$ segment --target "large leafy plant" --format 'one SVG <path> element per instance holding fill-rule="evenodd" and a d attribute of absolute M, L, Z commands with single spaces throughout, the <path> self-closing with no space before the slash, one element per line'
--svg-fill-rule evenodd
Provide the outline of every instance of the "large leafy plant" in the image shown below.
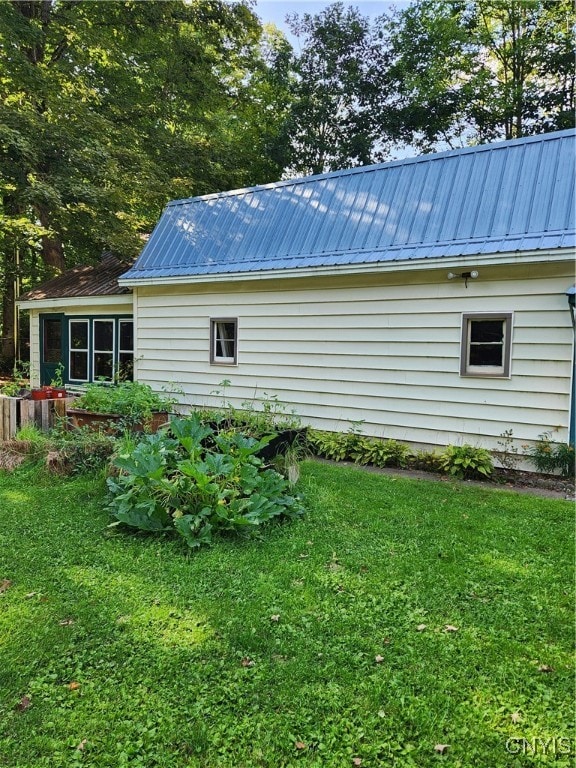
<path fill-rule="evenodd" d="M 288 481 L 273 469 L 266 467 L 258 454 L 269 442 L 270 436 L 257 440 L 236 432 L 217 432 L 195 415 L 189 418 L 172 420 L 169 431 L 145 436 L 132 451 L 117 456 L 113 462 L 118 474 L 107 479 L 111 497 L 110 508 L 117 522 L 145 531 L 176 531 L 192 549 L 210 543 L 217 532 L 249 532 L 275 518 L 297 516 L 303 512 L 301 500 L 291 492 Z"/>

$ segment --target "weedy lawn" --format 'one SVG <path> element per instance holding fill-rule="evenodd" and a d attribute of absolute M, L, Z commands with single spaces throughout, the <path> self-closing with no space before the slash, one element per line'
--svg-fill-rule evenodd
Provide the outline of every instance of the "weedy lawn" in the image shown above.
<path fill-rule="evenodd" d="M 573 723 L 573 508 L 570 503 L 445 482 L 407 480 L 307 461 L 303 467 L 301 485 L 307 496 L 308 513 L 297 521 L 268 528 L 261 540 L 221 540 L 212 548 L 190 553 L 181 542 L 111 529 L 100 478 L 54 479 L 27 468 L 0 474 L 0 765 L 4 768 L 136 767 L 157 768 L 409 767 L 450 766 L 497 768 L 537 765 L 572 766 L 575 753 Z"/>

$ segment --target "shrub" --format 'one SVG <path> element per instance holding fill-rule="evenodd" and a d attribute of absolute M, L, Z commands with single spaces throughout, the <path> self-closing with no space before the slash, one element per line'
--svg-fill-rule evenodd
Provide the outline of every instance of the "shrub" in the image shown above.
<path fill-rule="evenodd" d="M 480 476 L 487 477 L 491 475 L 494 467 L 491 453 L 485 449 L 464 444 L 460 446 L 448 446 L 439 456 L 439 465 L 442 470 L 456 477 L 469 479 L 476 478 Z"/>
<path fill-rule="evenodd" d="M 342 461 L 346 460 L 355 461 L 361 452 L 361 444 L 370 438 L 363 438 L 360 432 L 361 422 L 353 422 L 346 433 L 315 430 L 309 430 L 308 435 L 308 446 L 311 451 L 317 455 L 335 461 Z"/>
<path fill-rule="evenodd" d="M 435 473 L 443 471 L 443 469 L 440 458 L 440 454 L 435 451 L 419 450 L 415 452 L 410 464 L 415 469 L 416 469 L 428 472 L 435 472 Z"/>
<path fill-rule="evenodd" d="M 351 456 L 356 463 L 381 467 L 389 466 L 405 468 L 410 464 L 414 454 L 410 447 L 393 439 L 383 440 L 376 438 L 371 438 L 365 437 L 360 439 L 355 447 L 351 452 Z"/>
<path fill-rule="evenodd" d="M 111 511 L 117 522 L 145 531 L 176 531 L 192 549 L 211 542 L 214 534 L 223 532 L 248 533 L 275 518 L 291 518 L 301 514 L 303 509 L 300 499 L 290 493 L 287 480 L 274 470 L 266 467 L 257 454 L 269 441 L 269 436 L 258 440 L 234 431 L 218 433 L 196 414 L 186 419 L 176 419 L 171 422 L 170 431 L 145 436 L 131 452 L 119 455 L 112 461 L 119 474 L 108 479 Z"/>
<path fill-rule="evenodd" d="M 558 443 L 554 443 L 551 439 L 551 433 L 547 432 L 539 435 L 539 442 L 534 446 L 527 449 L 527 454 L 534 465 L 539 472 L 552 474 L 558 472 L 564 477 L 574 477 L 575 471 L 575 454 L 574 447 L 568 444 Z"/>

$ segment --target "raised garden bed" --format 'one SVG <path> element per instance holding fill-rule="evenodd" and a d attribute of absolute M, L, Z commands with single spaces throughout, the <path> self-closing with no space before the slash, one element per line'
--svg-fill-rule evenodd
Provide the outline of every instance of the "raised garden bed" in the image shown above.
<path fill-rule="evenodd" d="M 125 415 L 110 413 L 98 413 L 72 407 L 66 410 L 70 425 L 74 428 L 87 428 L 112 434 L 125 429 L 135 432 L 147 432 L 154 433 L 169 422 L 169 412 L 153 412 L 149 417 L 135 421 Z"/>

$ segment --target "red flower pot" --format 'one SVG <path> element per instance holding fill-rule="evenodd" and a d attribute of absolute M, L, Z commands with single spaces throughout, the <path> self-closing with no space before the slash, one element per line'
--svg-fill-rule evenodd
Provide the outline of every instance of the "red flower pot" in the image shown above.
<path fill-rule="evenodd" d="M 35 401 L 44 400 L 48 399 L 48 395 L 45 388 L 36 388 L 31 390 L 31 399 Z"/>
<path fill-rule="evenodd" d="M 67 393 L 66 392 L 65 388 L 61 387 L 53 387 L 51 390 L 51 394 L 48 396 L 52 399 L 58 399 L 65 398 Z"/>

